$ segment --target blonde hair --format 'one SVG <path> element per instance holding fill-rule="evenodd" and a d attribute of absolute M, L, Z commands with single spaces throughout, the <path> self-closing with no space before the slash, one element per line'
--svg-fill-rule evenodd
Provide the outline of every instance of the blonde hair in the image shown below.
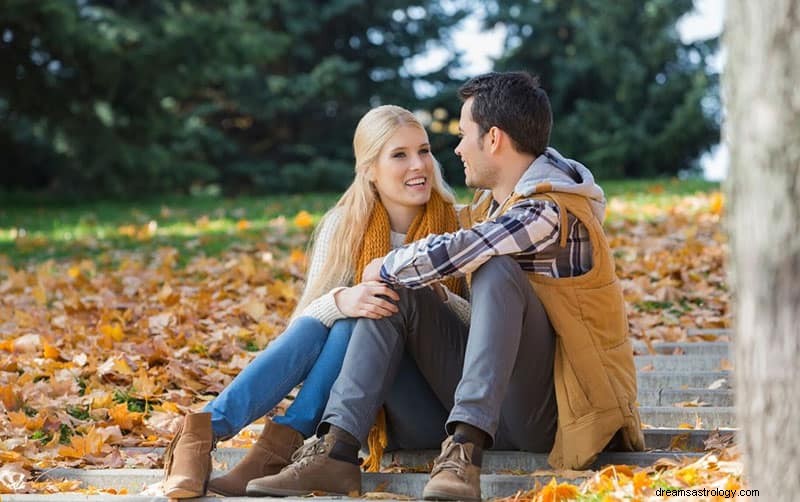
<path fill-rule="evenodd" d="M 425 129 L 413 113 L 401 107 L 393 105 L 383 105 L 372 109 L 363 116 L 356 127 L 353 140 L 353 147 L 355 158 L 355 177 L 352 183 L 332 209 L 327 212 L 315 231 L 311 241 L 309 255 L 313 256 L 319 231 L 334 211 L 339 212 L 340 216 L 335 233 L 337 240 L 337 246 L 331 246 L 320 275 L 306 285 L 296 308 L 296 316 L 310 303 L 338 285 L 346 285 L 352 280 L 361 245 L 374 205 L 379 196 L 369 180 L 369 172 L 375 165 L 382 149 L 386 143 L 399 128 L 406 126 L 417 127 L 425 133 Z M 439 164 L 434 159 L 434 171 L 432 187 L 447 203 L 455 203 L 455 198 L 453 192 L 443 179 Z"/>

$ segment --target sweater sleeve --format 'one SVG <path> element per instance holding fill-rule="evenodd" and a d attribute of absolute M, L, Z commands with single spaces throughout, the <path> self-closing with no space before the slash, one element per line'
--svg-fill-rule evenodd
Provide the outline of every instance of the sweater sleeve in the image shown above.
<path fill-rule="evenodd" d="M 443 284 L 440 285 L 445 289 L 447 296 L 447 304 L 450 309 L 465 325 L 469 326 L 471 315 L 471 306 L 468 300 L 452 292 Z"/>
<path fill-rule="evenodd" d="M 341 218 L 340 211 L 334 210 L 324 219 L 322 227 L 317 235 L 313 254 L 310 261 L 306 282 L 310 283 L 322 274 L 328 254 L 333 243 L 336 229 Z M 292 321 L 296 318 L 302 316 L 313 317 L 329 327 L 337 320 L 345 317 L 336 304 L 334 294 L 344 288 L 345 284 L 330 284 L 325 287 L 328 292 L 310 302 L 301 312 L 295 312 Z"/>

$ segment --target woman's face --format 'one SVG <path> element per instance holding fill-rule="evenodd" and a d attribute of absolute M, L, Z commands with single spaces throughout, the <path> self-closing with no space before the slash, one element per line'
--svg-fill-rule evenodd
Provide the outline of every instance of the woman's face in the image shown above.
<path fill-rule="evenodd" d="M 417 207 L 426 204 L 430 198 L 434 169 L 434 163 L 426 132 L 420 128 L 406 125 L 399 128 L 384 145 L 372 170 L 372 180 L 386 209 L 391 211 L 393 207 Z"/>

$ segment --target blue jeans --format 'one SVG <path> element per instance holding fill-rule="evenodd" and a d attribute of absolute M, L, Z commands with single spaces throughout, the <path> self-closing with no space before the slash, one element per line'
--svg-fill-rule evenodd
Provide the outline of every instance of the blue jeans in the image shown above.
<path fill-rule="evenodd" d="M 332 386 L 340 371 L 344 357 L 355 323 L 355 319 L 343 319 L 335 322 L 330 329 L 313 317 L 300 317 L 295 320 L 286 331 L 273 341 L 212 401 L 207 404 L 203 411 L 212 413 L 212 431 L 218 440 L 233 437 L 242 429 L 271 410 L 299 383 L 303 385 L 294 401 L 283 416 L 274 417 L 274 422 L 288 426 L 307 437 L 313 434 L 325 408 Z"/>

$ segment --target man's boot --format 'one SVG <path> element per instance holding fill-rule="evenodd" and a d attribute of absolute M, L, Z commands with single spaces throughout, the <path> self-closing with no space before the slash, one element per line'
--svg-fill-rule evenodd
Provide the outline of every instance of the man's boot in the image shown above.
<path fill-rule="evenodd" d="M 431 474 L 431 478 L 424 488 L 423 496 L 425 500 L 481 500 L 480 475 L 481 468 L 473 463 L 474 444 L 470 442 L 456 443 L 451 435 L 443 441 L 441 454 L 435 461 Z"/>
<path fill-rule="evenodd" d="M 211 471 L 211 451 L 213 447 L 213 436 L 210 413 L 195 413 L 185 416 L 184 421 L 165 453 L 164 465 L 165 469 L 165 477 L 163 486 L 166 497 L 179 499 L 199 497 L 205 495 L 206 487 Z"/>
<path fill-rule="evenodd" d="M 292 458 L 293 463 L 286 467 L 278 474 L 255 479 L 248 483 L 246 491 L 247 496 L 303 496 L 322 492 L 330 494 L 359 496 L 361 487 L 361 474 L 357 458 L 358 446 L 345 443 L 335 437 L 333 433 L 329 433 L 311 443 L 305 445 L 295 452 Z"/>
<path fill-rule="evenodd" d="M 245 496 L 248 482 L 254 479 L 278 473 L 283 468 L 290 464 L 292 455 L 303 443 L 303 438 L 301 434 L 290 427 L 273 422 L 267 419 L 263 432 L 257 441 L 238 464 L 225 475 L 211 480 L 208 485 L 209 491 L 226 496 Z"/>

